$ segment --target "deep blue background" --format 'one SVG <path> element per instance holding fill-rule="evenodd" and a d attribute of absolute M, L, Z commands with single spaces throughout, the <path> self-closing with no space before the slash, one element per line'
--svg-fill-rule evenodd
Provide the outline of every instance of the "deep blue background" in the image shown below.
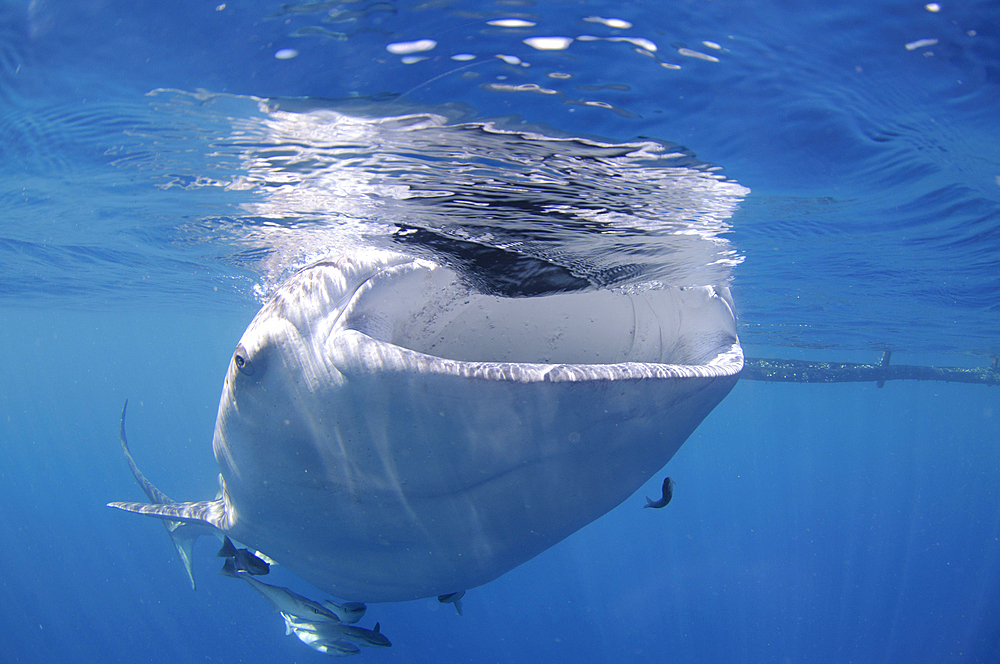
<path fill-rule="evenodd" d="M 0 539 L 0 662 L 318 662 L 323 657 L 283 634 L 281 619 L 244 584 L 216 575 L 215 542 L 197 543 L 194 593 L 160 525 L 108 510 L 109 500 L 141 500 L 117 442 L 118 413 L 127 397 L 132 448 L 144 472 L 175 500 L 206 499 L 217 490 L 210 443 L 222 379 L 234 345 L 259 305 L 248 295 L 254 276 L 249 258 L 233 259 L 224 243 L 190 242 L 180 227 L 239 204 L 238 194 L 158 189 L 164 178 L 233 168 L 226 154 L 211 158 L 212 118 L 163 114 L 145 94 L 156 88 L 299 97 L 401 94 L 411 103 L 464 102 L 484 116 L 514 113 L 565 131 L 624 139 L 643 134 L 684 144 L 754 191 L 736 215 L 731 239 L 746 256 L 733 285 L 748 354 L 867 361 L 888 346 L 900 364 L 974 365 L 998 350 L 1000 271 L 997 111 L 1000 59 L 997 3 L 946 3 L 938 14 L 912 2 L 743 3 L 714 1 L 681 3 L 552 2 L 518 8 L 455 4 L 435 9 L 411 3 L 372 5 L 351 24 L 323 26 L 352 33 L 346 41 L 290 35 L 323 13 L 278 13 L 279 3 L 117 2 L 9 2 L 0 8 L 0 261 Z M 1000 662 L 1000 400 L 995 389 L 951 384 L 786 385 L 740 382 L 664 471 L 677 481 L 673 503 L 663 511 L 641 510 L 644 495 L 656 496 L 662 473 L 617 510 L 531 562 L 466 596 L 464 618 L 433 600 L 371 607 L 366 626 L 378 619 L 395 646 L 362 653 L 367 661 L 908 662 Z M 598 33 L 582 16 L 625 17 L 681 70 L 668 70 L 622 43 L 579 43 L 566 53 L 540 54 L 480 22 L 517 11 L 535 14 L 544 34 Z M 479 84 L 503 74 L 521 83 L 559 85 L 545 71 L 573 71 L 560 96 L 487 92 Z M 438 40 L 437 59 L 403 66 L 383 44 L 429 36 Z M 706 51 L 701 39 L 726 46 L 718 64 L 678 57 L 678 46 Z M 577 84 L 622 85 L 588 93 L 629 115 L 564 102 L 586 96 Z M 447 54 L 476 49 L 490 61 L 459 73 Z M 506 68 L 488 54 L 517 52 L 532 68 Z M 281 569 L 271 580 L 318 595 Z M 291 46 L 301 51 L 293 61 L 276 61 L 274 51 Z M 911 52 L 902 45 L 929 36 L 940 42 Z"/>

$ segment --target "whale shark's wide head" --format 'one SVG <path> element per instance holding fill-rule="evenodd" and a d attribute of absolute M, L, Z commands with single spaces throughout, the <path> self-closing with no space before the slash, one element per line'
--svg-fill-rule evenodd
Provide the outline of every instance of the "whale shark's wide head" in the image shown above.
<path fill-rule="evenodd" d="M 241 339 L 227 373 L 213 443 L 225 487 L 226 527 L 235 538 L 262 551 L 323 590 L 350 600 L 395 601 L 445 594 L 481 585 L 524 562 L 616 506 L 659 470 L 734 384 L 743 364 L 729 292 L 721 287 L 669 288 L 634 292 L 590 290 L 528 298 L 499 297 L 478 292 L 447 267 L 398 254 L 374 251 L 315 263 L 294 275 L 259 312 Z"/>

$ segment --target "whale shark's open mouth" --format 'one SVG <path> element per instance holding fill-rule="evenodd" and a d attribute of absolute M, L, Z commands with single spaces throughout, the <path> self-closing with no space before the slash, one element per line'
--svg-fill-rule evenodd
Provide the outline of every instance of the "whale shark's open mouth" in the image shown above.
<path fill-rule="evenodd" d="M 381 269 L 353 288 L 346 297 L 336 324 L 338 330 L 358 332 L 376 341 L 446 360 L 489 363 L 599 365 L 642 363 L 694 366 L 718 364 L 736 337 L 726 324 L 734 318 L 727 290 L 712 287 L 652 289 L 633 293 L 596 290 L 529 298 L 508 298 L 481 293 L 465 286 L 454 272 L 443 268 L 429 269 L 426 262 L 412 260 Z"/>

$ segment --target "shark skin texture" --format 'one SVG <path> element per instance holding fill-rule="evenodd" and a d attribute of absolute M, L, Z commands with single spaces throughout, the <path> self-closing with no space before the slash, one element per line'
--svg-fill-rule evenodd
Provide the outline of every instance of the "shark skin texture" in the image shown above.
<path fill-rule="evenodd" d="M 725 286 L 672 287 L 630 292 L 597 289 L 524 298 L 501 297 L 478 292 L 453 269 L 408 255 L 373 250 L 316 262 L 293 275 L 254 318 L 237 346 L 224 383 L 212 446 L 221 474 L 220 499 L 180 504 L 150 494 L 151 503 L 111 503 L 113 507 L 223 534 L 258 551 L 332 596 L 356 602 L 392 602 L 451 595 L 485 584 L 535 556 L 616 507 L 667 464 L 690 434 L 735 385 L 743 365 L 731 296 Z"/>

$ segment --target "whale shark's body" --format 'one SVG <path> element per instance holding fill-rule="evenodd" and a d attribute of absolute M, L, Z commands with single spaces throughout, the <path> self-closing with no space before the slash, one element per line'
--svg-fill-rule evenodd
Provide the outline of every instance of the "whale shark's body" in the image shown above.
<path fill-rule="evenodd" d="M 296 273 L 259 312 L 241 339 L 226 376 L 213 440 L 222 480 L 219 500 L 191 503 L 116 503 L 112 506 L 178 523 L 210 527 L 258 550 L 322 590 L 350 601 L 398 601 L 451 594 L 484 584 L 540 553 L 621 503 L 667 463 L 687 437 L 735 384 L 743 363 L 729 291 L 721 287 L 668 288 L 630 293 L 597 289 L 527 298 L 504 298 L 476 292 L 452 269 L 396 253 L 374 252 L 321 261 Z"/>

